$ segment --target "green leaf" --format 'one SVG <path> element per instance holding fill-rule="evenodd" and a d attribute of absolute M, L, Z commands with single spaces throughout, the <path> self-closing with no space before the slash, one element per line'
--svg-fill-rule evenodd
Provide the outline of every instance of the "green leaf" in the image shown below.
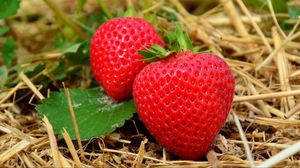
<path fill-rule="evenodd" d="M 7 39 L 3 45 L 2 52 L 2 56 L 4 64 L 8 66 L 12 66 L 11 65 L 15 57 L 15 51 L 16 45 L 12 37 L 11 37 L 7 38 Z"/>
<path fill-rule="evenodd" d="M 3 0 L 1 1 L 0 10 L 0 19 L 3 19 L 13 15 L 16 14 L 18 9 L 19 9 L 20 5 L 20 0 Z"/>
<path fill-rule="evenodd" d="M 288 9 L 287 6 L 287 1 L 285 0 L 271 0 L 273 8 L 275 13 L 286 13 Z M 261 8 L 262 9 L 266 11 L 269 11 L 268 2 L 265 0 L 244 0 L 246 4 L 249 4 L 255 7 Z"/>
<path fill-rule="evenodd" d="M 0 36 L 2 36 L 6 34 L 9 30 L 9 27 L 7 26 L 4 26 L 0 27 Z"/>
<path fill-rule="evenodd" d="M 130 119 L 135 111 L 135 106 L 133 100 L 131 100 L 119 103 L 114 102 L 107 96 L 101 91 L 90 89 L 81 90 L 79 89 L 70 89 L 71 100 L 80 134 L 82 140 L 86 140 L 109 133 L 113 131 L 117 128 L 122 126 L 125 122 L 125 120 Z M 66 94 L 63 90 L 62 92 L 57 92 L 51 93 L 50 97 L 44 100 L 43 104 L 36 106 L 39 112 L 39 116 L 43 117 L 44 115 L 48 117 L 49 120 L 53 126 L 54 130 L 57 134 L 61 135 L 63 127 L 67 130 L 70 135 L 72 139 L 76 139 L 76 136 L 67 100 Z"/>
<path fill-rule="evenodd" d="M 297 20 L 298 16 L 300 16 L 300 7 L 294 6 L 289 6 L 288 9 L 289 15 L 291 19 L 296 20 Z"/>
<path fill-rule="evenodd" d="M 25 71 L 26 76 L 30 78 L 34 76 L 43 71 L 46 67 L 47 66 L 43 63 L 44 64 L 36 64 L 38 65 L 33 64 L 32 66 L 28 66 L 28 67 L 23 69 L 23 71 Z"/>
<path fill-rule="evenodd" d="M 193 46 L 188 34 L 185 32 L 184 33 L 184 37 L 187 49 L 189 50 L 193 50 Z"/>
<path fill-rule="evenodd" d="M 157 15 L 150 13 L 145 13 L 143 17 L 143 18 L 153 25 L 157 22 Z"/>
<path fill-rule="evenodd" d="M 159 59 L 159 58 L 163 58 L 164 56 L 168 56 L 168 51 L 167 51 L 160 46 L 159 46 L 155 44 L 153 44 L 150 49 L 140 50 L 138 50 L 139 54 L 143 56 L 144 57 L 143 61 L 148 62 L 153 62 Z"/>
<path fill-rule="evenodd" d="M 153 48 L 153 50 L 158 52 L 159 53 L 163 55 L 167 53 L 167 52 L 164 48 L 159 45 L 155 44 L 154 43 L 151 47 L 152 50 Z"/>
<path fill-rule="evenodd" d="M 273 8 L 274 8 L 274 12 L 277 13 L 286 13 L 288 10 L 287 5 L 287 1 L 285 0 L 271 0 Z"/>
<path fill-rule="evenodd" d="M 197 53 L 201 52 L 200 51 L 200 47 L 196 46 L 198 47 L 194 47 L 192 50 L 192 52 Z M 204 52 L 205 52 L 205 51 L 204 50 Z"/>
<path fill-rule="evenodd" d="M 158 54 L 150 50 L 138 50 L 138 53 L 144 57 L 145 58 L 151 58 L 156 56 Z"/>
<path fill-rule="evenodd" d="M 82 41 L 81 43 L 77 43 L 73 45 L 72 45 L 68 48 L 63 51 L 62 54 L 73 54 L 77 53 L 79 49 L 82 44 Z"/>
<path fill-rule="evenodd" d="M 62 52 L 63 54 L 68 56 L 72 58 L 69 60 L 75 63 L 82 64 L 88 64 L 89 62 L 89 53 L 90 49 L 89 46 L 90 46 L 89 42 L 85 41 L 84 42 L 80 42 L 72 45 L 68 48 Z"/>
<path fill-rule="evenodd" d="M 177 41 L 179 45 L 180 48 L 184 50 L 186 49 L 185 40 L 185 38 L 184 38 L 182 30 L 180 29 L 178 25 L 176 27 L 176 31 Z"/>
<path fill-rule="evenodd" d="M 188 34 L 185 32 L 183 32 L 181 28 L 177 25 L 176 28 L 176 35 L 177 41 L 179 45 L 179 49 L 182 50 L 193 50 L 193 46 Z M 177 51 L 178 51 L 178 46 L 177 46 L 173 44 L 174 46 L 174 50 Z"/>
<path fill-rule="evenodd" d="M 6 66 L 0 66 L 0 88 L 3 87 L 8 77 L 8 70 Z"/>
<path fill-rule="evenodd" d="M 156 14 L 164 18 L 165 19 L 166 19 L 170 22 L 177 22 L 178 20 L 177 16 L 172 12 L 164 10 L 161 10 Z"/>
<path fill-rule="evenodd" d="M 169 43 L 174 43 L 172 42 L 176 41 L 177 37 L 175 33 L 170 31 L 167 32 L 168 40 L 171 42 Z"/>

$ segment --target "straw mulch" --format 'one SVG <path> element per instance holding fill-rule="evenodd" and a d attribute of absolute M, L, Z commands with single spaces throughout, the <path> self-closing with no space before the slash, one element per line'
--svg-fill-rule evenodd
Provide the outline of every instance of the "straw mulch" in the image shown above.
<path fill-rule="evenodd" d="M 180 24 L 189 32 L 194 44 L 204 50 L 208 49 L 224 58 L 232 68 L 236 81 L 235 97 L 230 115 L 207 156 L 199 161 L 186 161 L 180 160 L 166 151 L 149 136 L 136 116 L 131 120 L 126 122 L 125 126 L 106 136 L 92 139 L 87 142 L 71 141 L 66 131 L 63 139 L 57 139 L 47 118 L 42 119 L 38 117 L 34 109 L 35 103 L 48 96 L 40 93 L 41 85 L 32 85 L 32 79 L 23 74 L 19 74 L 20 82 L 12 88 L 0 90 L 0 165 L 7 167 L 128 167 L 204 167 L 212 166 L 239 167 L 261 166 L 265 167 L 275 165 L 281 167 L 286 166 L 295 167 L 300 166 L 299 143 L 297 143 L 300 138 L 300 122 L 299 118 L 300 106 L 298 101 L 300 97 L 300 41 L 299 20 L 294 24 L 294 28 L 288 31 L 283 31 L 278 25 L 277 19 L 289 17 L 284 14 L 275 16 L 272 5 L 266 1 L 271 12 L 256 11 L 244 4 L 242 0 L 225 0 L 215 1 L 215 6 L 200 14 L 191 13 L 182 3 L 176 0 L 154 2 L 152 7 L 144 12 L 163 10 L 173 13 L 179 20 Z M 57 27 L 46 27 L 46 20 L 33 23 L 17 22 L 10 25 L 20 27 L 14 31 L 19 38 L 18 44 L 29 50 L 35 51 L 39 49 L 41 45 L 46 45 Z M 31 9 L 38 13 L 45 15 L 44 19 L 54 19 L 53 15 L 42 1 L 36 1 L 38 8 L 24 2 L 21 11 Z M 59 53 L 39 53 L 39 61 L 51 60 L 56 62 Z M 157 26 L 167 28 L 173 24 L 161 17 L 157 17 Z M 72 1 L 70 0 L 60 7 L 66 11 L 72 11 Z M 97 10 L 94 1 L 88 0 L 87 10 Z M 19 50 L 18 55 L 28 55 L 29 51 Z M 28 35 L 23 34 L 25 28 L 33 28 Z M 17 59 L 29 59 L 21 56 Z M 117 3 L 110 6 L 112 8 L 119 4 Z M 173 5 L 179 10 L 174 10 Z M 84 80 L 81 86 L 85 86 Z M 25 110 L 28 114 L 24 115 Z"/>

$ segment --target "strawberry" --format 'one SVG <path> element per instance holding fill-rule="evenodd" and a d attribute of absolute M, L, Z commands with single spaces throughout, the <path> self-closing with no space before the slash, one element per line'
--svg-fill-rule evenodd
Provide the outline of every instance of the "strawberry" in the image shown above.
<path fill-rule="evenodd" d="M 91 52 L 90 57 L 91 55 L 90 62 L 92 71 L 95 78 L 103 87 L 107 94 L 117 101 L 120 101 L 128 99 L 132 97 L 132 85 L 135 77 L 146 64 L 143 60 L 143 58 L 138 52 L 138 50 L 151 46 L 153 44 L 157 44 L 163 46 L 163 43 L 159 35 L 150 23 L 140 18 L 133 18 L 130 17 L 126 18 L 116 18 L 106 22 L 98 28 L 93 37 L 90 48 Z"/>
<path fill-rule="evenodd" d="M 168 150 L 183 159 L 188 159 L 195 160 L 205 155 L 209 149 L 215 137 L 219 132 L 227 117 L 230 110 L 233 99 L 235 83 L 232 73 L 228 65 L 219 57 L 213 54 L 198 54 L 189 50 L 172 52 L 166 52 L 161 48 L 157 49 L 157 45 L 154 49 L 161 50 L 166 53 L 171 55 L 165 59 L 154 62 L 149 64 L 137 75 L 133 85 L 133 95 L 137 110 L 138 115 L 152 136 Z"/>

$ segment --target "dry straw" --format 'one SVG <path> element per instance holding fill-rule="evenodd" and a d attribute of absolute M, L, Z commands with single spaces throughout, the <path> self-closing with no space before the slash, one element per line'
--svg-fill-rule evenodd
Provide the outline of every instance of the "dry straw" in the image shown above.
<path fill-rule="evenodd" d="M 18 76 L 20 81 L 13 88 L 0 90 L 0 167 L 155 167 L 223 167 L 282 167 L 286 166 L 295 167 L 300 167 L 299 143 L 300 135 L 300 122 L 299 118 L 300 110 L 300 80 L 300 33 L 299 28 L 300 18 L 296 21 L 292 30 L 284 31 L 280 26 L 278 18 L 287 18 L 286 14 L 276 14 L 270 0 L 265 2 L 270 11 L 265 13 L 256 13 L 241 0 L 219 0 L 215 6 L 204 13 L 198 14 L 187 10 L 180 0 L 164 0 L 157 3 L 148 1 L 153 5 L 141 12 L 145 15 L 160 10 L 173 13 L 178 19 L 180 24 L 189 32 L 194 44 L 199 46 L 203 49 L 208 49 L 224 58 L 231 68 L 236 80 L 235 96 L 231 114 L 207 155 L 207 161 L 196 161 L 174 160 L 174 157 L 159 145 L 146 137 L 135 122 L 130 122 L 136 130 L 121 130 L 109 135 L 92 139 L 88 142 L 81 142 L 69 92 L 66 88 L 66 94 L 73 123 L 78 138 L 77 142 L 71 140 L 67 131 L 63 130 L 63 139 L 58 139 L 55 135 L 51 124 L 46 117 L 41 119 L 34 114 L 21 116 L 20 111 L 32 106 L 33 100 L 41 101 L 46 97 L 40 91 L 41 87 L 33 83 L 41 75 L 52 76 L 45 70 L 33 77 L 28 77 L 22 71 Z M 47 53 L 42 53 L 28 58 L 27 63 L 20 66 L 27 67 L 39 63 L 57 64 L 62 53 L 54 51 Z M 77 23 L 64 16 L 62 20 L 70 26 L 83 37 L 85 36 Z M 173 25 L 160 15 L 156 20 L 155 26 L 167 29 Z M 58 9 L 53 0 L 46 0 L 50 7 L 46 9 L 44 15 L 52 8 Z M 200 2 L 191 0 L 184 3 L 192 3 L 196 9 Z M 127 0 L 127 4 L 134 5 L 137 1 Z M 22 96 L 18 94 L 20 90 L 28 92 Z M 24 98 L 28 95 L 32 96 L 28 103 Z M 57 16 L 63 15 L 62 11 L 56 11 Z M 268 22 L 269 27 L 263 26 Z M 25 108 L 19 104 L 26 104 Z M 52 91 L 48 88 L 48 94 Z"/>

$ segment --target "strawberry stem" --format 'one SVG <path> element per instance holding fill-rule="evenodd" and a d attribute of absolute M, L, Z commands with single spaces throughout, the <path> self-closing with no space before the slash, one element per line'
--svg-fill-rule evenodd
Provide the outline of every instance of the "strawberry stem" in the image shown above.
<path fill-rule="evenodd" d="M 188 34 L 185 32 L 183 32 L 181 28 L 177 25 L 176 24 L 176 28 L 175 32 L 167 31 L 167 35 L 168 43 L 169 43 L 171 47 L 170 50 L 167 50 L 160 46 L 155 44 L 150 47 L 151 48 L 147 48 L 144 50 L 139 50 L 138 52 L 145 58 L 144 61 L 147 62 L 151 62 L 156 61 L 162 59 L 164 59 L 174 53 L 184 52 L 185 51 L 189 50 L 193 52 L 198 52 L 199 48 L 196 47 L 194 48 Z"/>
<path fill-rule="evenodd" d="M 137 17 L 137 13 L 135 9 L 133 8 L 135 7 L 129 6 L 125 12 L 124 15 L 124 17 Z"/>

